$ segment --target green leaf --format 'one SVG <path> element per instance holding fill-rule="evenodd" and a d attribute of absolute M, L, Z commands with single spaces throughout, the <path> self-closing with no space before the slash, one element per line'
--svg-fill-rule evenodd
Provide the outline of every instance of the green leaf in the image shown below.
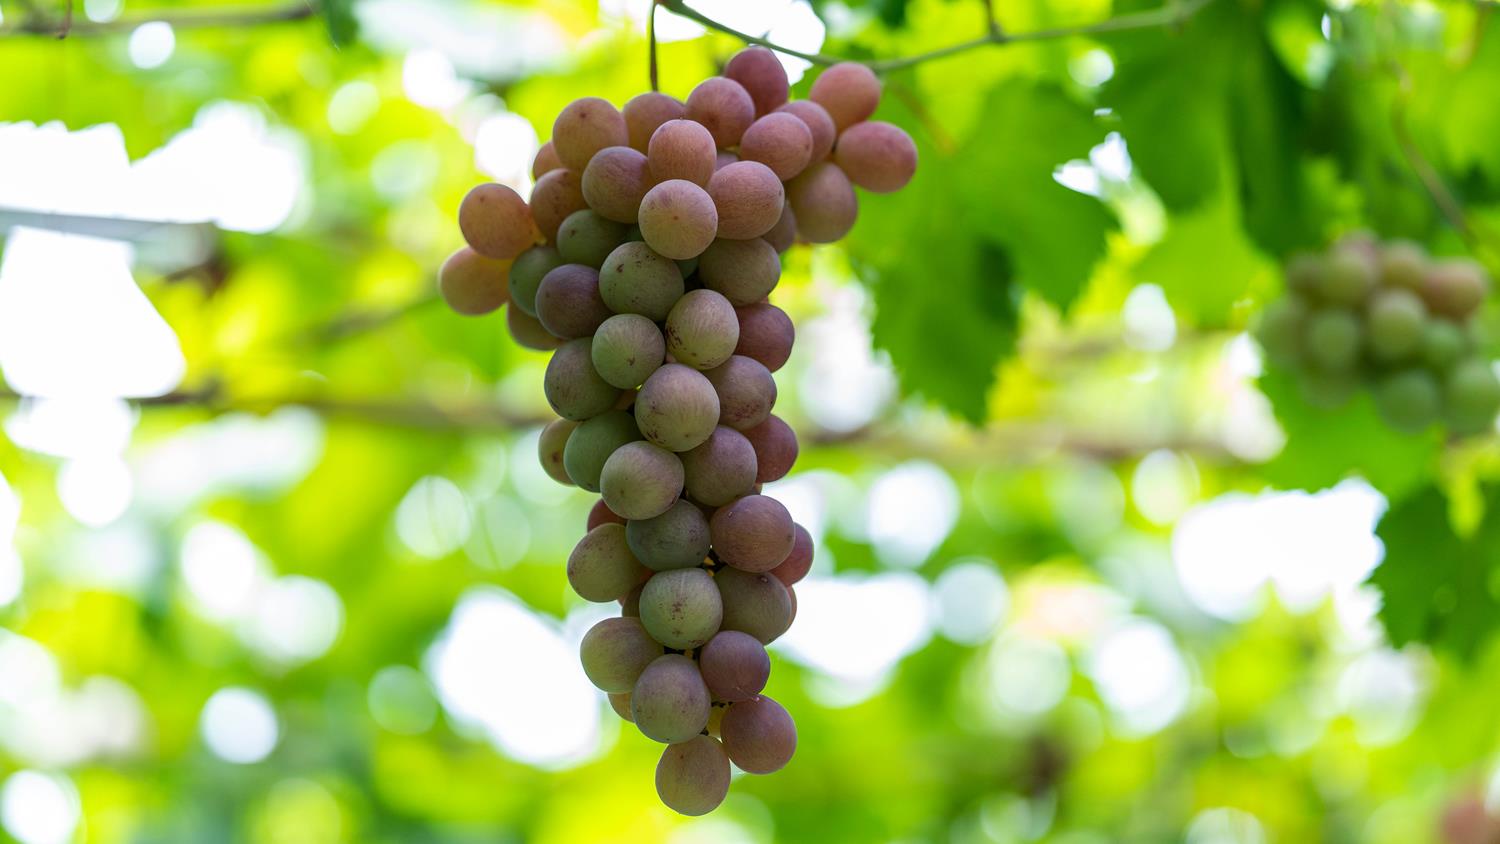
<path fill-rule="evenodd" d="M 1226 198 L 1218 198 L 1196 210 L 1171 217 L 1166 235 L 1145 257 L 1137 267 L 1135 277 L 1144 282 L 1154 283 L 1162 288 L 1174 310 L 1197 325 L 1225 325 L 1235 303 L 1246 296 L 1254 286 L 1273 287 L 1277 268 L 1246 239 L 1234 206 Z"/>
<path fill-rule="evenodd" d="M 318 0 L 317 8 L 319 14 L 323 19 L 330 39 L 336 47 L 352 43 L 358 31 L 358 22 L 353 10 L 354 0 Z"/>

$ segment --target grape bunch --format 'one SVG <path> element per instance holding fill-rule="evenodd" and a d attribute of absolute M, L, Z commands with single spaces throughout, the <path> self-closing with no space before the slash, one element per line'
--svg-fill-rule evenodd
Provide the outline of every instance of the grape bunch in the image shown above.
<path fill-rule="evenodd" d="M 1272 363 L 1297 372 L 1307 402 L 1328 409 L 1345 404 L 1361 385 L 1369 385 L 1378 412 L 1389 426 L 1404 433 L 1418 433 L 1437 423 L 1458 436 L 1490 430 L 1500 409 L 1500 381 L 1475 341 L 1474 316 L 1488 293 L 1489 281 L 1481 266 L 1467 259 L 1432 259 L 1415 243 L 1396 241 L 1382 244 L 1366 234 L 1347 235 L 1322 254 L 1301 254 L 1286 266 L 1288 293 L 1264 312 L 1257 334 Z"/>
<path fill-rule="evenodd" d="M 836 242 L 852 229 L 858 209 L 854 185 L 878 193 L 897 191 L 914 176 L 918 155 L 910 136 L 892 124 L 870 120 L 882 88 L 872 71 L 856 62 L 832 65 L 815 80 L 807 100 L 789 101 L 788 78 L 772 51 L 754 46 L 733 55 L 721 75 L 702 81 L 683 102 L 657 92 L 639 94 L 619 109 L 603 99 L 584 97 L 562 109 L 532 168 L 536 181 L 529 202 L 501 184 L 479 185 L 464 198 L 457 217 L 467 245 L 448 259 L 439 276 L 441 294 L 459 314 L 488 314 L 505 303 L 508 328 L 519 345 L 553 353 L 544 375 L 545 398 L 560 418 L 545 427 L 539 440 L 540 461 L 555 480 L 601 494 L 567 563 L 568 582 L 588 602 L 620 602 L 622 613 L 593 626 L 580 643 L 583 669 L 621 717 L 666 747 L 656 770 L 656 788 L 665 805 L 688 816 L 708 813 L 726 798 L 732 762 L 746 773 L 767 774 L 786 766 L 796 747 L 796 729 L 786 709 L 762 693 L 772 668 L 765 646 L 788 630 L 797 611 L 794 587 L 812 564 L 812 538 L 761 485 L 786 476 L 799 452 L 795 433 L 772 412 L 778 393 L 773 375 L 791 355 L 795 328 L 786 314 L 767 300 L 781 276 L 781 255 L 796 242 Z"/>

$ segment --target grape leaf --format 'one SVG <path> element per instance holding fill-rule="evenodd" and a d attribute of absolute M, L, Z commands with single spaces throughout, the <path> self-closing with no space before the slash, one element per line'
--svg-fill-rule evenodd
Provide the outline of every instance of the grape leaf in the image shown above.
<path fill-rule="evenodd" d="M 1233 204 L 1221 196 L 1197 209 L 1171 216 L 1167 234 L 1145 257 L 1137 267 L 1135 278 L 1161 287 L 1175 311 L 1199 325 L 1225 325 L 1235 303 L 1246 295 L 1258 280 L 1263 287 L 1271 286 L 1277 269 L 1247 241 Z"/>

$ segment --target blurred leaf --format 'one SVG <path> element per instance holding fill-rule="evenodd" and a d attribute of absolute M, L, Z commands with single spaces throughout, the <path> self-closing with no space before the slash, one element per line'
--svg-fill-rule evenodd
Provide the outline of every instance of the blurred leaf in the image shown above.
<path fill-rule="evenodd" d="M 1140 281 L 1155 283 L 1161 287 L 1175 310 L 1201 325 L 1224 325 L 1235 302 L 1244 297 L 1258 277 L 1271 276 L 1277 269 L 1247 241 L 1232 204 L 1220 197 L 1193 211 L 1172 216 L 1167 234 L 1145 257 L 1137 267 L 1136 276 Z"/>
<path fill-rule="evenodd" d="M 337 46 L 343 46 L 352 43 L 358 31 L 358 22 L 353 9 L 355 0 L 317 0 L 317 9 L 326 26 L 329 38 Z"/>

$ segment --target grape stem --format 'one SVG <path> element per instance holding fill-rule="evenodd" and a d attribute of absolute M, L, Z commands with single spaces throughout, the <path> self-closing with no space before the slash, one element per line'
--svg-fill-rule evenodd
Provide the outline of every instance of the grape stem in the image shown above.
<path fill-rule="evenodd" d="M 990 15 L 992 25 L 985 36 L 914 55 L 864 62 L 872 71 L 887 72 L 953 56 L 977 48 L 1100 34 L 1181 25 L 1216 0 L 1182 0 L 1169 3 L 1158 9 L 1123 15 L 1090 24 L 1013 33 L 1004 31 Z M 795 50 L 775 43 L 765 38 L 742 32 L 719 22 L 679 0 L 658 0 L 658 4 L 675 14 L 694 21 L 703 26 L 817 65 L 831 65 L 847 60 L 841 57 Z"/>
<path fill-rule="evenodd" d="M 653 0 L 647 22 L 647 31 L 649 50 L 649 79 L 651 92 L 659 92 L 658 63 L 658 45 L 655 28 L 658 7 L 659 3 Z"/>

